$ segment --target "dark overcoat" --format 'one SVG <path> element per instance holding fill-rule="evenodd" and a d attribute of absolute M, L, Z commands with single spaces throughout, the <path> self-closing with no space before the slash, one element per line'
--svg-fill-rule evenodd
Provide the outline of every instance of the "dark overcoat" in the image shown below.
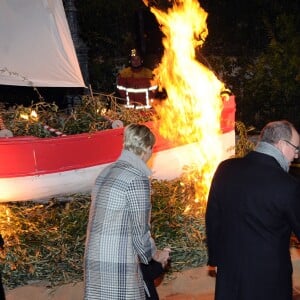
<path fill-rule="evenodd" d="M 215 299 L 220 300 L 292 300 L 292 267 L 290 253 L 290 239 L 292 230 L 300 239 L 300 188 L 298 180 L 285 172 L 274 158 L 268 155 L 252 151 L 243 158 L 237 158 L 226 160 L 220 164 L 214 176 L 209 194 L 206 215 L 207 242 L 209 259 L 208 264 L 217 268 Z"/>

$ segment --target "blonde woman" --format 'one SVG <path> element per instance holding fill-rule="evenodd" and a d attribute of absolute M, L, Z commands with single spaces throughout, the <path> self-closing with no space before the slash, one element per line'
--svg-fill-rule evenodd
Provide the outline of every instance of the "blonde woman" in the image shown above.
<path fill-rule="evenodd" d="M 155 141 L 155 136 L 146 125 L 130 124 L 125 128 L 123 150 L 116 162 L 110 165 L 100 173 L 96 180 L 92 193 L 92 201 L 90 210 L 84 264 L 85 287 L 84 300 L 138 300 L 145 299 L 145 287 L 140 268 L 140 263 L 148 264 L 154 258 L 164 262 L 168 260 L 169 251 L 157 251 L 150 233 L 150 218 L 151 210 L 149 177 L 152 173 L 145 163 L 150 159 Z"/>

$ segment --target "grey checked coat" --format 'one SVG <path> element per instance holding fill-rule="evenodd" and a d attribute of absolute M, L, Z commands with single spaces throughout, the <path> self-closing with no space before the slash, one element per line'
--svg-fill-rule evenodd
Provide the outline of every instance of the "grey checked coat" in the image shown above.
<path fill-rule="evenodd" d="M 85 285 L 84 300 L 140 300 L 145 299 L 144 285 L 140 269 L 139 262 L 148 263 L 156 249 L 150 234 L 150 216 L 151 210 L 149 177 L 151 173 L 147 166 L 138 156 L 124 149 L 119 159 L 104 170 L 98 176 L 92 194 L 92 201 L 90 211 L 85 252 L 84 267 Z"/>

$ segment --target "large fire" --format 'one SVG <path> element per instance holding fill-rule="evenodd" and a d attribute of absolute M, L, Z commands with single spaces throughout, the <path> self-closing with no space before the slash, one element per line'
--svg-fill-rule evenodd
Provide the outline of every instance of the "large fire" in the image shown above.
<path fill-rule="evenodd" d="M 197 0 L 182 0 L 177 2 L 165 12 L 151 6 L 151 11 L 156 17 L 164 35 L 163 41 L 164 53 L 161 62 L 154 71 L 155 79 L 161 88 L 166 89 L 167 99 L 155 107 L 158 114 L 158 124 L 160 134 L 179 145 L 184 144 L 194 143 L 190 154 L 193 158 L 198 171 L 196 177 L 191 179 L 195 184 L 195 202 L 206 202 L 208 192 L 212 177 L 217 165 L 221 161 L 222 147 L 220 143 L 220 122 L 222 107 L 221 91 L 225 88 L 223 83 L 218 80 L 214 73 L 196 59 L 196 52 L 203 44 L 208 34 L 206 20 L 208 15 Z M 147 1 L 143 2 L 148 5 Z"/>

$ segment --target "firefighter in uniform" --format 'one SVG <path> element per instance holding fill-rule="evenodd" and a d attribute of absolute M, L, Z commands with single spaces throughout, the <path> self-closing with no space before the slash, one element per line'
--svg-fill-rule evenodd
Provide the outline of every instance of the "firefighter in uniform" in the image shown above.
<path fill-rule="evenodd" d="M 143 61 L 141 56 L 136 49 L 132 49 L 130 55 L 130 66 L 122 69 L 118 75 L 117 80 L 117 87 L 120 97 L 126 99 L 126 103 L 125 106 L 129 108 L 151 108 L 151 99 L 153 99 L 157 86 L 154 84 L 152 70 L 143 66 Z"/>

